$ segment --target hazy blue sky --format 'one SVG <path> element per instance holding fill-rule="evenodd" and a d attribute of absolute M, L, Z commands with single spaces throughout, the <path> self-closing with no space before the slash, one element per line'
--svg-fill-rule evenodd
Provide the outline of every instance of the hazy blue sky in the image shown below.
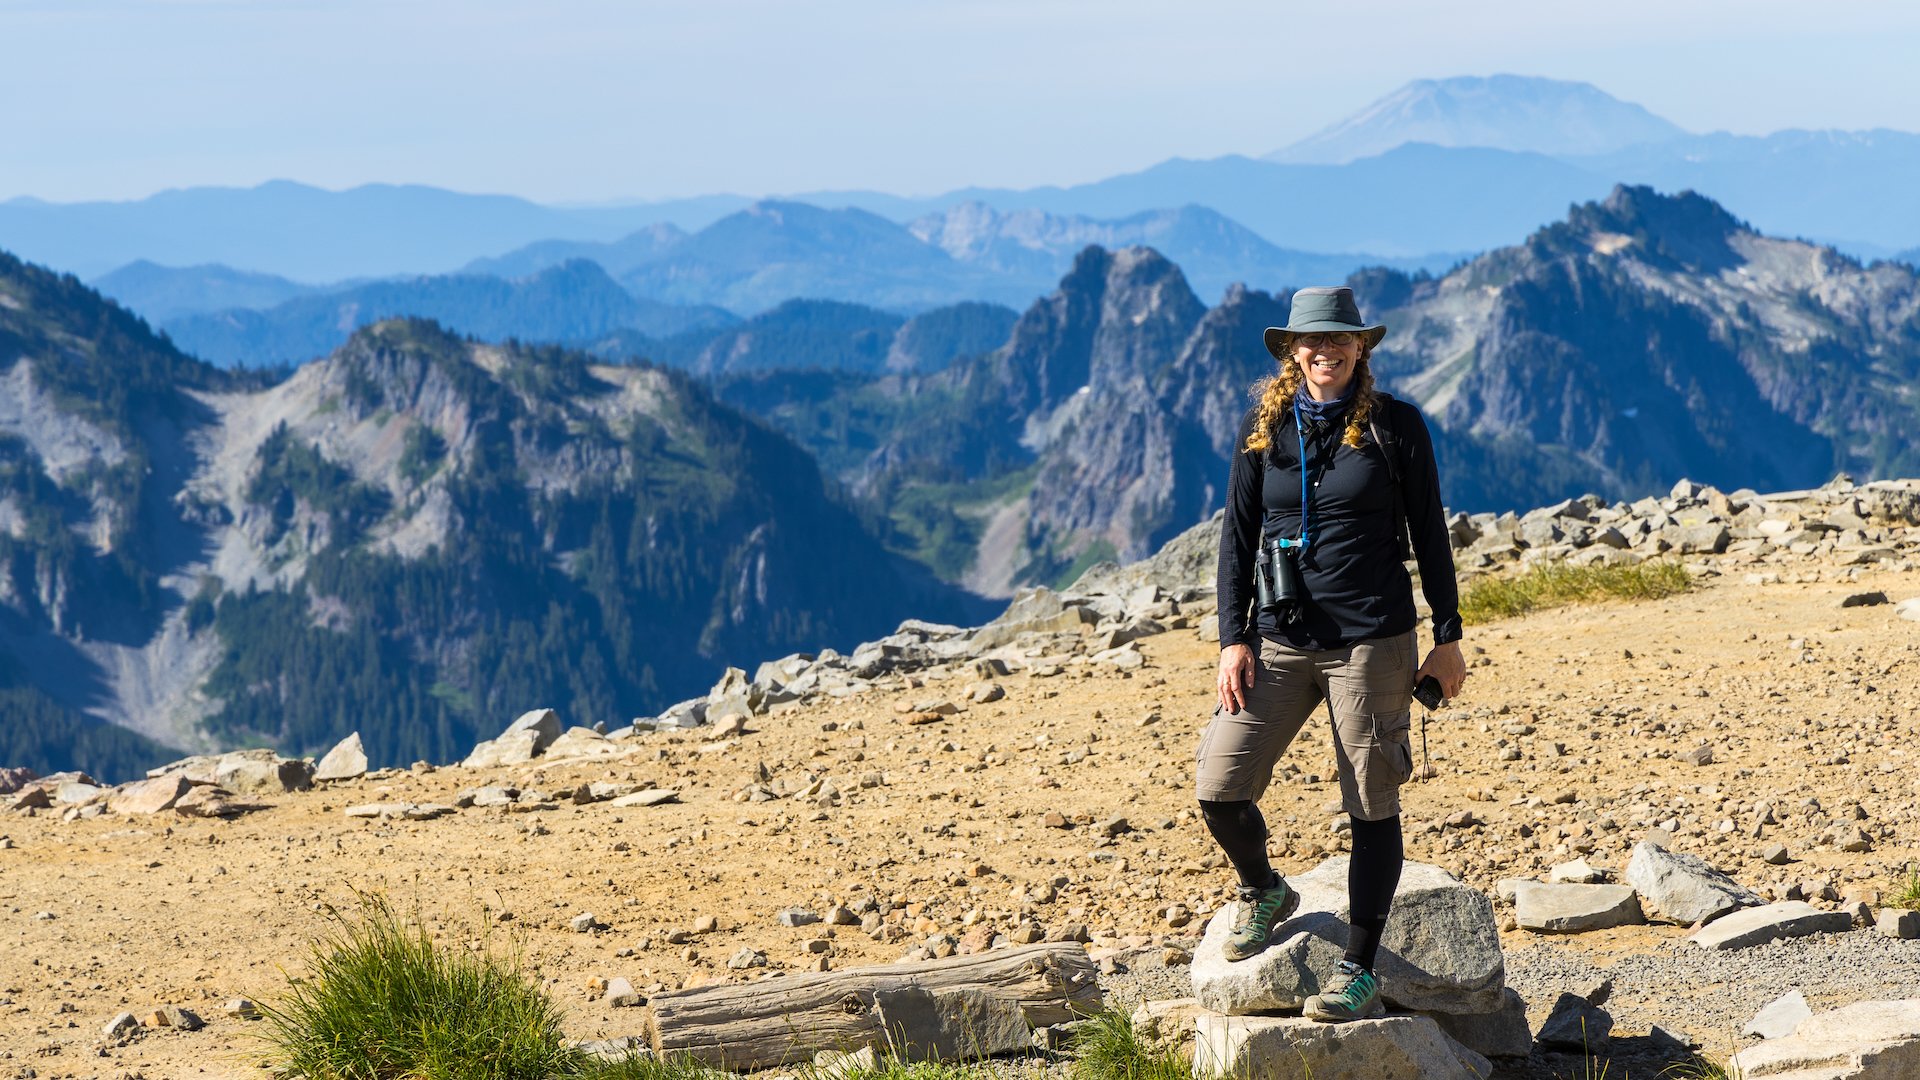
<path fill-rule="evenodd" d="M 129 198 L 170 187 L 290 178 L 334 188 L 370 181 L 416 182 L 554 201 L 653 198 L 723 191 L 755 195 L 847 186 L 922 194 L 970 184 L 1025 186 L 1091 180 L 1177 156 L 1266 153 L 1340 118 L 1413 78 L 1508 72 L 1588 81 L 1690 129 L 1761 133 L 1787 127 L 1920 129 L 1920 5 L 1901 0 L 1810 7 L 1801 0 L 1615 0 L 1603 5 L 1514 0 L 1440 5 L 1427 0 L 1348 0 L 1320 5 L 1229 0 L 1062 2 L 1055 0 L 784 2 L 780 0 L 151 0 L 0 0 L 0 197 Z"/>

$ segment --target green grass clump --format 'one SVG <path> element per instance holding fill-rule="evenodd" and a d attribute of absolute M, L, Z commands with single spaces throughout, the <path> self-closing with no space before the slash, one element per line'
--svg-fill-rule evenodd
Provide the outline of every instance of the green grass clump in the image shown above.
<path fill-rule="evenodd" d="M 568 1080 L 733 1080 L 733 1074 L 711 1068 L 683 1055 L 671 1055 L 661 1059 L 642 1054 L 632 1054 L 623 1058 L 607 1061 L 582 1058 L 571 1065 L 571 1070 L 557 1075 Z"/>
<path fill-rule="evenodd" d="M 1725 1062 L 1703 1054 L 1694 1054 L 1688 1061 L 1671 1065 L 1662 1071 L 1661 1077 L 1673 1080 L 1738 1080 L 1738 1073 L 1729 1070 Z"/>
<path fill-rule="evenodd" d="M 1099 1014 L 1076 1033 L 1070 1048 L 1073 1058 L 1071 1073 L 1074 1080 L 1190 1080 L 1193 1071 L 1174 1043 L 1156 1043 L 1146 1038 L 1136 1029 L 1127 1013 L 1109 1009 Z"/>
<path fill-rule="evenodd" d="M 1533 611 L 1574 603 L 1614 599 L 1656 599 L 1687 591 L 1693 583 L 1685 568 L 1677 562 L 1663 561 L 1627 566 L 1573 566 L 1562 563 L 1542 564 L 1520 575 L 1483 578 L 1469 585 L 1459 607 L 1466 622 L 1479 623 L 1526 614 Z"/>
<path fill-rule="evenodd" d="M 562 1037 L 559 1011 L 540 989 L 523 978 L 511 963 L 484 953 L 457 952 L 436 946 L 422 926 L 406 924 L 381 897 L 362 897 L 360 917 L 339 916 L 337 928 L 313 945 L 310 976 L 294 984 L 285 1000 L 262 1008 L 268 1022 L 266 1036 L 281 1064 L 311 1080 L 540 1080 L 579 1074 L 583 1063 Z"/>

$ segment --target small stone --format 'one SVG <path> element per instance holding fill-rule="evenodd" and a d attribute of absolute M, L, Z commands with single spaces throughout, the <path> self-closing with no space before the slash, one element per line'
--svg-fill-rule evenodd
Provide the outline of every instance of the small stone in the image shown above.
<path fill-rule="evenodd" d="M 1714 760 L 1714 751 L 1710 745 L 1704 744 L 1681 755 L 1681 760 L 1698 767 L 1712 764 Z"/>
<path fill-rule="evenodd" d="M 1114 817 L 1098 823 L 1095 827 L 1097 832 L 1106 837 L 1117 837 L 1133 830 L 1125 817 Z"/>
<path fill-rule="evenodd" d="M 1606 871 L 1593 867 L 1583 859 L 1554 865 L 1549 872 L 1549 881 L 1553 883 L 1600 884 L 1605 882 L 1609 876 Z"/>
<path fill-rule="evenodd" d="M 968 695 L 970 702 L 977 704 L 985 704 L 1001 700 L 1006 696 L 1004 689 L 996 682 L 981 682 L 974 684 L 969 688 Z"/>
<path fill-rule="evenodd" d="M 104 1034 L 109 1039 L 117 1040 L 137 1030 L 140 1026 L 139 1021 L 131 1011 L 123 1011 L 112 1018 L 104 1027 Z"/>
<path fill-rule="evenodd" d="M 750 947 L 744 947 L 727 960 L 727 968 L 734 970 L 745 970 L 756 967 L 765 967 L 769 964 L 765 954 Z"/>
<path fill-rule="evenodd" d="M 1049 810 L 1044 816 L 1042 822 L 1046 828 L 1067 829 L 1071 828 L 1072 824 L 1069 818 L 1058 810 Z"/>
<path fill-rule="evenodd" d="M 601 929 L 605 929 L 605 925 L 597 920 L 593 913 L 582 913 L 570 919 L 568 925 L 573 932 L 580 933 L 589 933 Z"/>
<path fill-rule="evenodd" d="M 719 925 L 717 917 L 710 915 L 704 915 L 696 918 L 693 923 L 693 931 L 698 934 L 705 934 L 717 931 Z"/>
<path fill-rule="evenodd" d="M 1843 609 L 1858 607 L 1883 605 L 1889 603 L 1889 598 L 1884 591 L 1874 590 L 1848 594 L 1839 601 L 1838 606 Z"/>
<path fill-rule="evenodd" d="M 245 997 L 238 997 L 227 1000 L 222 1007 L 222 1011 L 228 1015 L 236 1018 L 250 1020 L 259 1019 L 262 1015 L 257 1004 Z"/>
<path fill-rule="evenodd" d="M 817 913 L 801 907 L 789 907 L 778 912 L 776 918 L 781 925 L 787 927 L 800 927 L 821 922 L 821 916 Z"/>
<path fill-rule="evenodd" d="M 1188 950 L 1175 946 L 1169 946 L 1162 952 L 1162 961 L 1165 966 L 1172 967 L 1189 965 L 1192 961 L 1192 955 Z"/>
<path fill-rule="evenodd" d="M 186 1032 L 197 1031 L 205 1026 L 205 1021 L 192 1010 L 177 1006 L 164 1006 L 158 1013 L 164 1026 Z"/>
<path fill-rule="evenodd" d="M 1784 865 L 1790 861 L 1790 855 L 1787 847 L 1780 844 L 1766 846 L 1761 853 L 1761 857 L 1764 862 L 1774 865 Z"/>
<path fill-rule="evenodd" d="M 610 800 L 606 805 L 612 808 L 650 807 L 678 801 L 679 793 L 678 789 L 649 789 Z"/>
<path fill-rule="evenodd" d="M 1600 1053 L 1607 1048 L 1613 1024 L 1612 1018 L 1606 1010 L 1592 1005 L 1585 998 L 1569 993 L 1562 993 L 1536 1036 L 1536 1042 L 1543 1048 L 1590 1054 Z"/>
<path fill-rule="evenodd" d="M 627 978 L 616 977 L 608 980 L 602 998 L 603 1003 L 611 1007 L 636 1007 L 645 1003 L 645 998 L 636 991 Z"/>

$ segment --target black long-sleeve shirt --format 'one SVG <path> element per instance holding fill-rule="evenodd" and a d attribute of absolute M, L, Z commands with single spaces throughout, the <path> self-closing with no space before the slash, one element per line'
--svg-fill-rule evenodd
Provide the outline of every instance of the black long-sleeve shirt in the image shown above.
<path fill-rule="evenodd" d="M 1296 555 L 1305 596 L 1298 620 L 1282 624 L 1273 612 L 1254 610 L 1256 559 L 1260 544 L 1276 537 L 1300 537 L 1301 478 L 1295 421 L 1289 410 L 1267 452 L 1236 452 L 1231 465 L 1217 573 L 1220 643 L 1256 645 L 1260 635 L 1303 649 L 1324 650 L 1413 630 L 1418 617 L 1395 529 L 1393 479 L 1382 450 L 1370 437 L 1359 450 L 1341 443 L 1344 420 L 1310 431 L 1306 438 L 1309 490 L 1309 547 Z M 1462 636 L 1456 581 L 1430 433 L 1417 407 L 1381 393 L 1375 405 L 1376 422 L 1398 454 L 1406 518 L 1426 600 L 1432 611 L 1434 645 L 1455 641 Z M 1242 421 L 1236 446 L 1244 447 L 1258 412 L 1254 409 Z"/>

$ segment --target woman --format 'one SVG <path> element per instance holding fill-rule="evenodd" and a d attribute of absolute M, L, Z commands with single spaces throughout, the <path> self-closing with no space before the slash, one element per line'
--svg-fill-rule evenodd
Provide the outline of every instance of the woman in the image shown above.
<path fill-rule="evenodd" d="M 1245 959 L 1265 949 L 1273 929 L 1292 915 L 1300 898 L 1268 863 L 1266 825 L 1256 805 L 1281 754 L 1324 699 L 1331 714 L 1343 807 L 1351 822 L 1351 929 L 1345 957 L 1306 1004 L 1305 1015 L 1329 1022 L 1383 1015 L 1375 959 L 1403 862 L 1398 790 L 1413 771 L 1408 733 L 1412 692 L 1422 677 L 1434 676 L 1444 697 L 1455 697 L 1465 679 L 1457 592 L 1430 436 L 1418 409 L 1376 390 L 1367 362 L 1386 327 L 1364 324 L 1350 288 L 1304 288 L 1294 295 L 1287 326 L 1266 329 L 1265 342 L 1281 369 L 1255 387 L 1258 401 L 1243 420 L 1232 465 L 1217 568 L 1221 651 L 1217 683 L 1219 704 L 1197 751 L 1196 789 L 1207 827 L 1239 874 L 1240 900 L 1226 949 L 1229 960 Z M 1434 648 L 1415 670 L 1417 617 L 1401 539 L 1404 517 L 1433 619 Z"/>

